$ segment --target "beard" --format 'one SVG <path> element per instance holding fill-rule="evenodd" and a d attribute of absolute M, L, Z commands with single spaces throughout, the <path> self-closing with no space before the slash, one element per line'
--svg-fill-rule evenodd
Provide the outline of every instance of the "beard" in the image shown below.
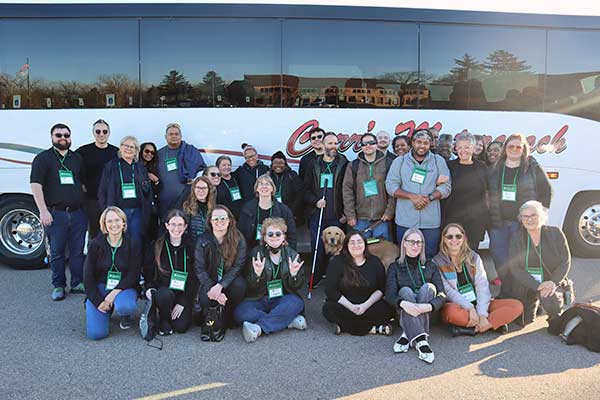
<path fill-rule="evenodd" d="M 325 153 L 327 157 L 331 158 L 335 158 L 337 155 L 337 149 L 328 149 L 330 150 L 325 150 Z"/>
<path fill-rule="evenodd" d="M 71 142 L 69 141 L 67 141 L 63 143 L 60 142 L 62 141 L 58 141 L 54 143 L 53 142 L 53 146 L 60 150 L 68 150 L 71 146 Z"/>

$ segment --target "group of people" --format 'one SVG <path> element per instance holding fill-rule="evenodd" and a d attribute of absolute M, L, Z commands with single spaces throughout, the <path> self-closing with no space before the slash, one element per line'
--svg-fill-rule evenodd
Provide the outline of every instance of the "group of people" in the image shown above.
<path fill-rule="evenodd" d="M 519 133 L 489 145 L 464 130 L 449 142 L 433 128 L 418 130 L 411 135 L 391 138 L 386 132 L 362 134 L 358 157 L 351 162 L 338 151 L 338 137 L 317 127 L 309 132 L 312 151 L 301 158 L 298 173 L 291 169 L 282 151 L 272 154 L 270 167 L 262 163 L 254 146 L 242 144 L 244 163 L 233 171 L 231 157 L 219 156 L 214 166 L 207 166 L 198 149 L 182 140 L 181 126 L 172 122 L 165 129 L 166 145 L 159 149 L 151 142 L 140 144 L 134 136 L 123 136 L 118 148 L 109 144 L 110 125 L 102 119 L 93 124 L 94 141 L 71 152 L 71 131 L 64 123 L 50 128 L 52 147 L 34 157 L 31 173 L 31 188 L 49 239 L 54 301 L 66 296 L 65 249 L 69 248 L 70 293 L 86 293 L 87 336 L 95 340 L 108 336 L 110 315 L 116 310 L 123 330 L 132 326 L 138 294 L 142 293 L 159 308 L 159 333 L 185 332 L 195 320 L 204 320 L 216 309 L 223 314 L 224 325 L 217 333 L 221 340 L 227 327 L 241 325 L 246 342 L 288 328 L 305 329 L 304 304 L 298 292 L 306 283 L 305 264 L 297 252 L 297 227 L 306 223 L 310 231 L 312 250 L 317 252 L 314 287 L 326 276 L 323 315 L 333 324 L 335 332 L 392 334 L 391 319 L 398 320 L 403 332 L 393 349 L 402 353 L 415 346 L 420 359 L 431 363 L 435 357 L 427 340 L 431 313 L 440 310 L 441 319 L 452 326 L 455 334 L 502 330 L 520 315 L 525 323 L 533 321 L 540 301 L 551 320 L 561 312 L 560 288 L 566 279 L 570 264 L 569 248 L 560 229 L 544 225 L 551 198 L 551 186 L 543 170 L 530 154 L 526 138 Z M 486 271 L 476 251 L 487 230 L 498 277 L 491 282 L 501 287 L 501 298 L 492 299 Z M 319 232 L 333 225 L 348 231 L 341 254 L 331 258 L 325 254 Z M 400 257 L 388 267 L 368 251 L 368 242 L 373 238 L 399 243 Z M 86 229 L 89 233 L 87 256 L 83 254 Z"/>

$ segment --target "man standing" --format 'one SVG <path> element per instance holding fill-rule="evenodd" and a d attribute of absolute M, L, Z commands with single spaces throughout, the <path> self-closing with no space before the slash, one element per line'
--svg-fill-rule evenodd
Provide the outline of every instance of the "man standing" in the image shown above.
<path fill-rule="evenodd" d="M 98 202 L 98 189 L 103 169 L 106 163 L 111 160 L 117 158 L 118 148 L 108 143 L 110 135 L 110 129 L 109 125 L 106 121 L 99 119 L 93 124 L 92 133 L 95 139 L 93 143 L 87 144 L 80 147 L 75 151 L 81 156 L 84 166 L 84 173 L 81 178 L 85 188 L 85 207 L 88 223 L 89 242 L 99 233 L 99 219 L 101 212 Z"/>
<path fill-rule="evenodd" d="M 34 159 L 32 165 L 30 179 L 32 193 L 40 214 L 40 219 L 46 230 L 50 247 L 50 265 L 52 272 L 52 283 L 54 287 L 52 294 L 52 300 L 63 300 L 65 296 L 66 279 L 65 270 L 65 252 L 67 244 L 69 248 L 69 265 L 71 274 L 70 293 L 84 293 L 83 276 L 83 267 L 84 257 L 83 252 L 87 222 L 86 216 L 83 211 L 84 197 L 81 178 L 84 173 L 84 165 L 80 155 L 69 150 L 71 143 L 71 132 L 68 126 L 58 123 L 51 128 L 52 147 L 38 154 Z"/>
<path fill-rule="evenodd" d="M 313 150 L 303 156 L 300 161 L 298 173 L 299 177 L 304 180 L 307 171 L 312 168 L 317 157 L 323 155 L 324 153 L 323 137 L 325 136 L 325 131 L 319 127 L 315 127 L 309 131 L 310 139 L 311 146 Z"/>
<path fill-rule="evenodd" d="M 361 139 L 361 151 L 356 159 L 352 161 L 346 169 L 343 184 L 343 195 L 344 213 L 348 224 L 358 230 L 363 231 L 373 224 L 379 222 L 374 228 L 365 233 L 367 238 L 374 237 L 390 240 L 389 221 L 393 218 L 395 209 L 395 199 L 387 194 L 385 186 L 385 181 L 389 168 L 392 163 L 382 152 L 377 150 L 377 141 L 375 135 L 366 132 Z"/>
<path fill-rule="evenodd" d="M 311 169 L 307 169 L 304 181 L 305 191 L 304 199 L 308 209 L 309 225 L 311 236 L 312 250 L 316 249 L 318 244 L 318 257 L 315 269 L 315 280 L 317 284 L 325 270 L 324 259 L 324 251 L 322 241 L 317 237 L 318 232 L 319 215 L 322 209 L 323 214 L 321 226 L 322 230 L 330 226 L 340 226 L 346 222 L 343 212 L 343 203 L 342 190 L 344 175 L 348 161 L 344 155 L 338 153 L 338 138 L 333 132 L 329 132 L 323 137 L 324 155 L 318 156 Z"/>
<path fill-rule="evenodd" d="M 396 157 L 396 155 L 392 152 L 388 151 L 388 149 L 390 142 L 390 135 L 385 131 L 383 130 L 378 133 L 376 137 L 377 141 L 377 146 L 378 150 L 382 152 L 390 161 L 391 163 Z"/>
<path fill-rule="evenodd" d="M 165 137 L 167 145 L 162 148 L 158 151 L 158 173 L 162 188 L 159 194 L 159 210 L 161 218 L 164 219 L 168 211 L 172 208 L 187 184 L 191 182 L 195 177 L 197 173 L 206 167 L 206 165 L 201 154 L 198 149 L 182 140 L 182 134 L 180 125 L 176 123 L 167 124 Z"/>
<path fill-rule="evenodd" d="M 414 133 L 412 140 L 412 150 L 394 161 L 386 178 L 386 188 L 389 195 L 396 198 L 396 210 L 397 240 L 401 241 L 406 230 L 413 227 L 419 228 L 423 233 L 425 239 L 426 253 L 427 258 L 433 257 L 437 252 L 440 239 L 441 209 L 439 200 L 449 196 L 451 191 L 451 185 L 448 168 L 444 159 L 430 151 L 430 146 L 433 139 L 430 131 L 424 129 Z"/>

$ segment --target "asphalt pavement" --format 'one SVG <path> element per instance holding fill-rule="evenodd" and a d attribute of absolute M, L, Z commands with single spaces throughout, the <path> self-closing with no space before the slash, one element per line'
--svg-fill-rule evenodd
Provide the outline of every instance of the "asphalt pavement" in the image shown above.
<path fill-rule="evenodd" d="M 312 300 L 306 300 L 307 331 L 284 331 L 248 344 L 243 341 L 240 329 L 228 331 L 222 343 L 200 342 L 200 329 L 195 327 L 187 333 L 163 338 L 163 351 L 150 347 L 140 337 L 137 329 L 120 330 L 116 316 L 111 320 L 111 336 L 96 343 L 85 338 L 84 295 L 69 295 L 63 302 L 51 302 L 50 270 L 19 271 L 0 264 L 2 331 L 0 335 L 0 399 L 130 399 L 134 398 L 221 399 L 329 399 L 342 397 L 352 399 L 515 399 L 519 398 L 544 399 L 576 398 L 582 400 L 600 398 L 600 354 L 590 352 L 580 346 L 568 346 L 546 332 L 546 316 L 522 330 L 512 324 L 510 333 L 503 335 L 492 333 L 471 337 L 452 338 L 444 326 L 434 326 L 430 342 L 437 358 L 433 365 L 423 364 L 412 349 L 406 354 L 394 354 L 391 349 L 398 333 L 389 337 L 370 335 L 365 337 L 335 336 L 319 311 L 324 299 L 323 288 L 317 289 Z M 578 299 L 600 303 L 600 260 L 574 259 L 571 276 L 574 281 Z"/>

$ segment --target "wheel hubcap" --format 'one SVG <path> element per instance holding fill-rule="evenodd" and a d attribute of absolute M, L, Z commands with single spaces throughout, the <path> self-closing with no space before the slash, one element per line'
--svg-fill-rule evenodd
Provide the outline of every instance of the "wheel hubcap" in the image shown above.
<path fill-rule="evenodd" d="M 0 221 L 0 240 L 6 249 L 17 255 L 26 255 L 34 253 L 43 244 L 44 234 L 44 230 L 40 220 L 34 213 L 29 210 L 23 209 L 9 211 Z"/>
<path fill-rule="evenodd" d="M 579 220 L 578 230 L 581 237 L 586 243 L 595 246 L 600 246 L 600 204 L 596 204 L 586 209 L 582 214 Z"/>

